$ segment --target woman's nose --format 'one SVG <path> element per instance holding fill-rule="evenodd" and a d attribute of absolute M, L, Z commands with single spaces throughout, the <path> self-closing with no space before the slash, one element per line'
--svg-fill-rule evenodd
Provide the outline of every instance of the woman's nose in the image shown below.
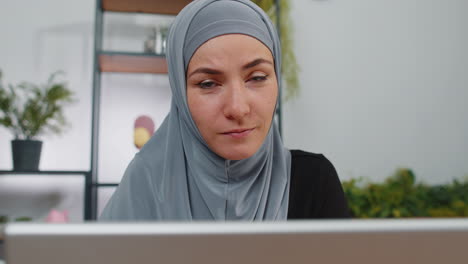
<path fill-rule="evenodd" d="M 247 92 L 247 88 L 243 82 L 236 84 L 231 86 L 226 93 L 225 102 L 223 111 L 226 118 L 236 120 L 241 119 L 250 113 L 250 105 Z"/>

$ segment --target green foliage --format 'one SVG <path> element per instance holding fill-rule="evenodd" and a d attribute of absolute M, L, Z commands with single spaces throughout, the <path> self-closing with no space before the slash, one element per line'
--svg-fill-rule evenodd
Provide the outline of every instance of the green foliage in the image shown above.
<path fill-rule="evenodd" d="M 22 216 L 24 217 L 18 217 L 13 220 L 13 222 L 27 222 L 32 221 L 32 218 Z M 4 215 L 0 215 L 0 224 L 5 224 L 9 222 L 10 220 L 10 218 L 8 216 Z"/>
<path fill-rule="evenodd" d="M 11 84 L 5 87 L 2 81 L 2 76 L 0 73 L 0 124 L 11 130 L 16 139 L 33 139 L 37 136 L 44 133 L 49 132 L 60 134 L 67 125 L 63 112 L 65 106 L 74 102 L 73 92 L 69 90 L 66 83 L 62 81 L 56 81 L 57 77 L 64 73 L 60 72 L 52 73 L 45 85 L 38 85 L 27 82 L 23 82 L 15 86 Z"/>
<path fill-rule="evenodd" d="M 293 41 L 292 37 L 293 33 L 292 21 L 290 15 L 290 0 L 280 0 L 280 28 L 282 52 L 282 73 L 286 86 L 284 98 L 287 100 L 297 96 L 299 93 L 299 83 L 298 74 L 300 70 L 296 60 L 295 54 L 293 48 Z M 264 10 L 268 14 L 272 21 L 277 21 L 275 0 L 251 0 Z"/>
<path fill-rule="evenodd" d="M 416 182 L 415 174 L 410 169 L 400 169 L 392 176 L 387 178 L 385 182 L 381 184 L 366 182 L 362 179 L 354 179 L 342 182 L 345 194 L 348 200 L 348 204 L 353 215 L 358 218 L 388 218 L 411 217 L 464 217 L 468 216 L 468 179 L 463 182 L 455 180 L 451 184 L 432 186 Z"/>
<path fill-rule="evenodd" d="M 9 219 L 8 216 L 2 215 L 0 215 L 0 224 L 2 224 L 7 223 Z"/>
<path fill-rule="evenodd" d="M 27 222 L 32 221 L 32 218 L 28 217 L 18 217 L 13 221 L 18 222 Z"/>

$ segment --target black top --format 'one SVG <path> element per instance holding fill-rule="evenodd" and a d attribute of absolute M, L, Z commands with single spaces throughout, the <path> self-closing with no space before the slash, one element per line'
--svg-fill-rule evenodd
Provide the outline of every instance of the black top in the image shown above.
<path fill-rule="evenodd" d="M 291 177 L 288 214 L 288 219 L 305 219 L 328 218 L 347 218 L 351 217 L 343 190 L 335 168 L 329 160 L 321 154 L 310 153 L 299 150 L 291 150 L 292 157 L 291 172 Z"/>

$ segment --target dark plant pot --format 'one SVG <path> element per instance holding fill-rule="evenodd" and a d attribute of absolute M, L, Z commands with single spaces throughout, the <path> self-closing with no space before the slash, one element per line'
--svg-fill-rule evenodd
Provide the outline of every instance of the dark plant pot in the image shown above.
<path fill-rule="evenodd" d="M 42 141 L 32 140 L 12 140 L 11 143 L 12 143 L 13 165 L 13 171 L 39 171 L 39 165 L 42 146 Z"/>

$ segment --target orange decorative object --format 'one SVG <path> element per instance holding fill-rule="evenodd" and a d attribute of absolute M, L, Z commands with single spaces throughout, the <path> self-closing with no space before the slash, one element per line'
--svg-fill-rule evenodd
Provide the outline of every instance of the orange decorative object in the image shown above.
<path fill-rule="evenodd" d="M 146 142 L 150 139 L 154 132 L 155 128 L 154 122 L 153 121 L 150 117 L 143 115 L 144 116 L 140 116 L 135 120 L 134 129 L 134 142 L 135 146 L 139 149 L 141 149 Z"/>

